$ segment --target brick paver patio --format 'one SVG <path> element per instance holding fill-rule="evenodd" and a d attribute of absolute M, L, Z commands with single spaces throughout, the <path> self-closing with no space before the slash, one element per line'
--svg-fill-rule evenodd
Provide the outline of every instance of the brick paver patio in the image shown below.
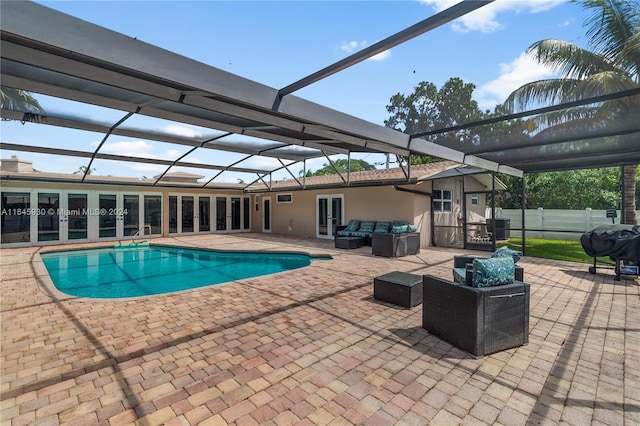
<path fill-rule="evenodd" d="M 395 270 L 450 278 L 453 255 L 461 250 L 427 249 L 418 255 L 397 259 L 375 258 L 368 247 L 354 250 L 335 250 L 331 241 L 248 234 L 164 238 L 156 241 L 192 246 L 235 249 L 298 250 L 332 254 L 333 260 L 315 260 L 311 266 L 290 272 L 161 296 L 121 300 L 93 300 L 52 297 L 36 277 L 32 262 L 41 248 L 1 249 L 1 309 L 1 417 L 2 425 L 108 424 L 112 425 L 327 424 L 333 425 L 568 424 L 639 425 L 640 417 L 640 288 L 637 281 L 614 282 L 612 270 L 589 275 L 587 265 L 525 257 L 520 262 L 532 287 L 529 345 L 476 359 L 433 336 L 421 328 L 422 305 L 409 310 L 376 301 L 372 296 L 373 277 Z"/>

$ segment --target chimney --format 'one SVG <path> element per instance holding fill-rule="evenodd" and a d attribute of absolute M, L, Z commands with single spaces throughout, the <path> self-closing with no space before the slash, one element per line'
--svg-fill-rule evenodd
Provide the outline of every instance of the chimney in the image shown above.
<path fill-rule="evenodd" d="M 32 161 L 20 160 L 16 155 L 12 155 L 10 159 L 4 159 L 0 160 L 0 171 L 4 172 L 17 173 L 33 173 Z"/>

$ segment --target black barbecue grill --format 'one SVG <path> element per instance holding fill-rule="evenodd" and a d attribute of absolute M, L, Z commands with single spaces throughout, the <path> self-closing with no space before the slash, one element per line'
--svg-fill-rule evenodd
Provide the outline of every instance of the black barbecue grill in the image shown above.
<path fill-rule="evenodd" d="M 620 279 L 621 274 L 630 275 L 638 275 L 638 265 L 640 265 L 640 226 L 616 224 L 599 226 L 592 230 L 583 234 L 580 240 L 583 248 L 588 255 L 594 258 L 594 265 L 588 269 L 590 273 L 595 274 L 597 269 L 596 262 L 598 257 L 603 257 L 607 256 L 615 262 L 616 281 Z"/>

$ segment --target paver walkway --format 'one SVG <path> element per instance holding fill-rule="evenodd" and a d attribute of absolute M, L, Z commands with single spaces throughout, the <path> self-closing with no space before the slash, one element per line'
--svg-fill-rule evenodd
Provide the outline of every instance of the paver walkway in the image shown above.
<path fill-rule="evenodd" d="M 453 256 L 461 250 L 428 249 L 415 256 L 396 259 L 373 257 L 368 247 L 354 250 L 335 250 L 330 241 L 247 234 L 164 238 L 156 241 L 191 246 L 233 249 L 299 250 L 331 254 L 334 259 L 314 261 L 311 266 L 285 273 L 167 295 L 123 300 L 53 299 L 35 277 L 33 263 L 40 248 L 1 249 L 1 425 L 109 424 L 114 425 L 322 424 L 392 425 L 505 424 L 640 425 L 640 287 L 637 281 L 614 282 L 612 270 L 589 274 L 586 265 L 524 257 L 520 262 L 531 287 L 530 344 L 476 360 L 421 329 L 421 305 L 409 310 L 376 301 L 372 296 L 372 278 L 393 270 L 450 277 Z"/>

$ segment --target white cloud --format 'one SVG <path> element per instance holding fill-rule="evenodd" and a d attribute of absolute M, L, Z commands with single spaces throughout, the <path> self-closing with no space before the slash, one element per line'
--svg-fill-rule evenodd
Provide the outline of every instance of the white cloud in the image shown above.
<path fill-rule="evenodd" d="M 464 32 L 478 31 L 488 33 L 496 31 L 503 28 L 503 24 L 497 20 L 497 16 L 501 13 L 507 11 L 518 13 L 538 13 L 546 11 L 561 4 L 565 0 L 497 0 L 459 18 L 452 23 L 453 31 Z M 419 0 L 424 4 L 431 6 L 437 13 L 450 7 L 459 2 L 458 0 Z"/>
<path fill-rule="evenodd" d="M 199 132 L 191 128 L 185 126 L 174 124 L 166 125 L 163 130 L 168 133 L 178 136 L 189 137 L 187 138 L 203 137 L 202 133 Z"/>
<path fill-rule="evenodd" d="M 554 72 L 548 67 L 540 64 L 533 58 L 523 53 L 510 63 L 503 63 L 499 65 L 500 71 L 500 76 L 496 79 L 488 82 L 480 86 L 474 93 L 474 97 L 477 101 L 481 109 L 492 109 L 498 104 L 502 104 L 512 91 L 527 83 L 547 78 L 551 78 L 555 77 Z"/>
<path fill-rule="evenodd" d="M 387 59 L 391 56 L 391 50 L 386 50 L 384 51 L 379 53 L 369 58 L 368 59 L 368 60 L 377 61 L 383 61 Z"/>
<path fill-rule="evenodd" d="M 366 47 L 368 42 L 364 41 L 349 41 L 347 42 L 342 42 L 340 46 L 340 49 L 348 53 L 353 53 Z"/>
<path fill-rule="evenodd" d="M 346 42 L 341 42 L 340 49 L 350 54 L 361 50 L 369 46 L 369 43 L 366 41 L 350 41 Z M 387 59 L 391 56 L 391 50 L 386 50 L 366 59 L 373 61 L 383 61 Z"/>
<path fill-rule="evenodd" d="M 120 141 L 118 142 L 106 142 L 102 147 L 100 151 L 101 152 L 120 155 L 131 156 L 148 156 L 153 149 L 153 145 L 143 141 Z"/>
<path fill-rule="evenodd" d="M 100 152 L 105 153 L 125 156 L 157 159 L 174 160 L 182 154 L 180 150 L 173 148 L 167 149 L 163 152 L 156 154 L 153 153 L 155 145 L 147 142 L 134 140 L 135 141 L 129 141 L 107 142 L 101 148 Z M 163 144 L 159 144 L 160 148 Z"/>

